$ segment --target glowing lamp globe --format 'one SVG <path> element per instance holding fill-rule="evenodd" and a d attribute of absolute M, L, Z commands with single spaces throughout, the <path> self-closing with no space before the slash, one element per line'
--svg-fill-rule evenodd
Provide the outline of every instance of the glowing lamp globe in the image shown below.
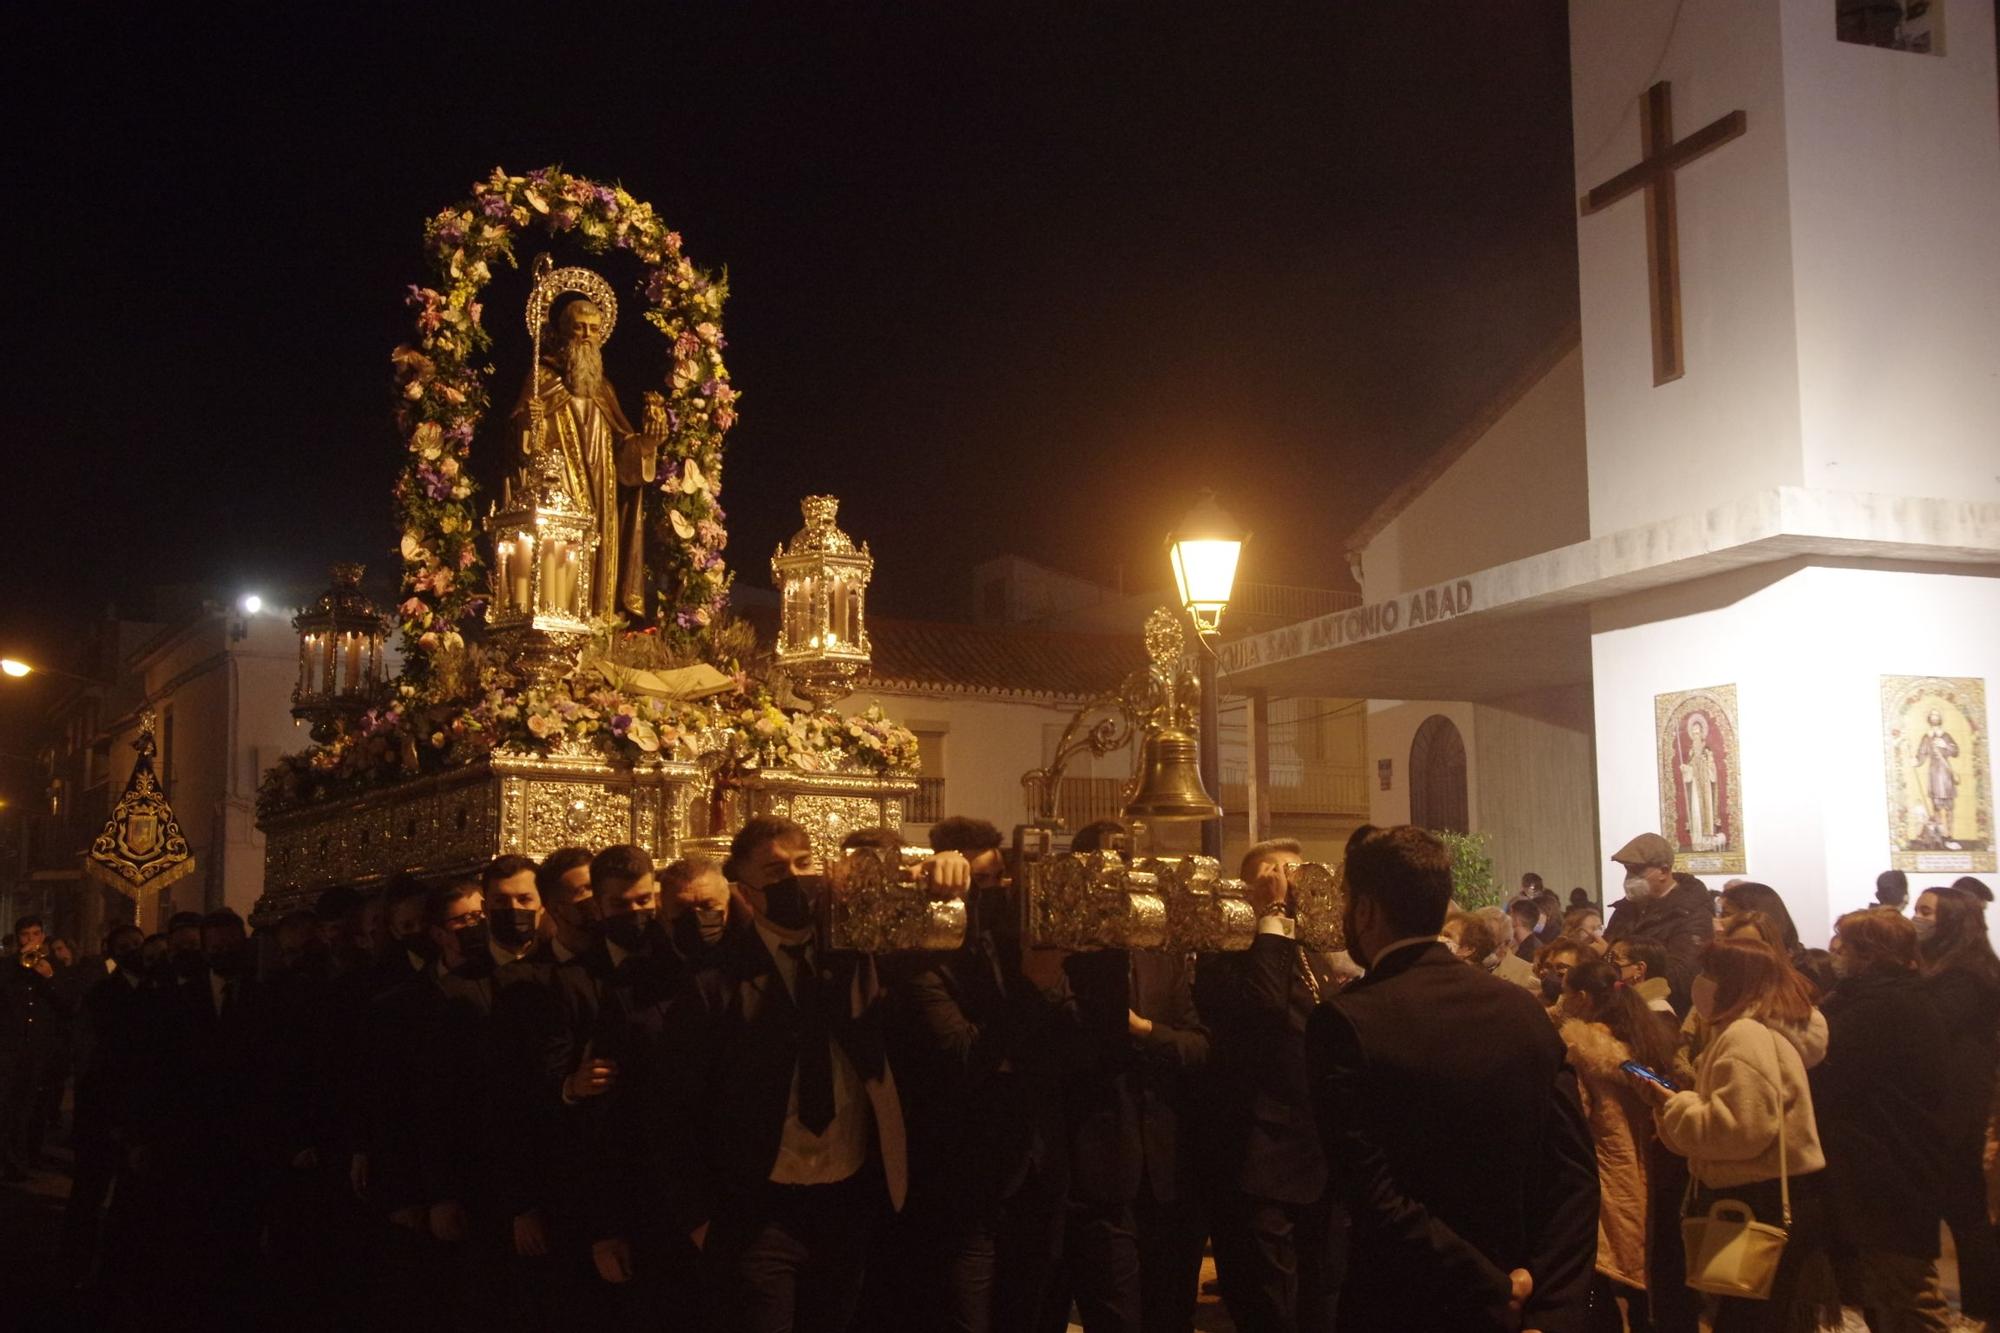
<path fill-rule="evenodd" d="M 1240 552 L 1246 536 L 1234 519 L 1216 502 L 1213 492 L 1206 491 L 1169 538 L 1169 553 L 1179 598 L 1200 634 L 1215 634 L 1232 592 Z"/>

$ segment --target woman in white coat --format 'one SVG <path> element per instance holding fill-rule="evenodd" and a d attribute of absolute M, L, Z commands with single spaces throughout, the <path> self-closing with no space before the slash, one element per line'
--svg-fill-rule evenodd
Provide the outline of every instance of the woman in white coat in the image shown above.
<path fill-rule="evenodd" d="M 1688 1159 L 1694 1183 L 1689 1216 L 1704 1216 L 1719 1198 L 1746 1203 L 1759 1222 L 1783 1225 L 1780 1172 L 1788 1178 L 1791 1209 L 1789 1236 L 1768 1301 L 1722 1298 L 1715 1313 L 1714 1333 L 1817 1329 L 1821 1314 L 1838 1308 L 1824 1251 L 1823 1158 L 1806 1071 L 1826 1054 L 1826 1023 L 1812 1004 L 1812 989 L 1779 952 L 1761 939 L 1722 937 L 1707 946 L 1692 997 L 1715 1033 L 1697 1065 L 1696 1087 L 1669 1095 L 1658 1089 L 1656 1119 L 1663 1143 Z"/>

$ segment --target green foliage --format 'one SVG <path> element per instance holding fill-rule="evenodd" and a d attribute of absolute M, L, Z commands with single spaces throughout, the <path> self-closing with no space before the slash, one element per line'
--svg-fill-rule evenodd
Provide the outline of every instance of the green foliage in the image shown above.
<path fill-rule="evenodd" d="M 1495 877 L 1495 863 L 1486 850 L 1487 834 L 1467 834 L 1441 830 L 1429 831 L 1446 845 L 1452 854 L 1453 901 L 1464 910 L 1471 911 L 1482 907 L 1502 905 L 1504 895 Z"/>

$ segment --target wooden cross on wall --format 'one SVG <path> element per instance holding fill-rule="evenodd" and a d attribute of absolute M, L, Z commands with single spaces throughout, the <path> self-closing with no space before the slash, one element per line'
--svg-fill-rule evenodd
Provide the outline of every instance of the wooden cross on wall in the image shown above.
<path fill-rule="evenodd" d="M 1736 109 L 1677 143 L 1673 141 L 1669 83 L 1664 81 L 1653 84 L 1642 99 L 1642 161 L 1589 191 L 1581 200 L 1580 211 L 1585 216 L 1598 212 L 1643 188 L 1645 206 L 1652 343 L 1655 387 L 1677 379 L 1685 373 L 1678 271 L 1675 172 L 1720 145 L 1745 133 L 1746 112 Z"/>

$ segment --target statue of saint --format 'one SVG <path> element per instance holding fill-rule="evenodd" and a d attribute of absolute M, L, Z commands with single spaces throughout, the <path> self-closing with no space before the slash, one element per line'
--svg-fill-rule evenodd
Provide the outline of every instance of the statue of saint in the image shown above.
<path fill-rule="evenodd" d="M 1953 761 L 1961 754 L 1958 744 L 1945 728 L 1942 713 L 1934 708 L 1928 712 L 1926 720 L 1928 729 L 1919 741 L 1915 754 L 1915 765 L 1924 771 L 1925 796 L 1929 806 L 1930 820 L 1926 832 L 1936 841 L 1947 841 L 1952 838 L 1953 820 L 1959 784 Z"/>
<path fill-rule="evenodd" d="M 1693 714 L 1687 724 L 1689 747 L 1679 766 L 1690 839 L 1697 850 L 1713 850 L 1723 845 L 1719 805 L 1719 789 L 1715 756 L 1707 746 L 1708 722 L 1701 714 Z"/>
<path fill-rule="evenodd" d="M 659 450 L 667 429 L 665 399 L 655 391 L 644 395 L 643 429 L 635 431 L 619 406 L 613 387 L 603 372 L 601 353 L 607 323 L 601 310 L 589 299 L 575 298 L 553 320 L 552 336 L 544 341 L 541 359 L 525 383 L 514 417 L 525 464 L 546 448 L 558 450 L 570 495 L 593 515 L 598 537 L 592 573 L 589 616 L 620 614 L 642 621 L 648 612 L 644 577 L 643 487 L 654 481 Z"/>

